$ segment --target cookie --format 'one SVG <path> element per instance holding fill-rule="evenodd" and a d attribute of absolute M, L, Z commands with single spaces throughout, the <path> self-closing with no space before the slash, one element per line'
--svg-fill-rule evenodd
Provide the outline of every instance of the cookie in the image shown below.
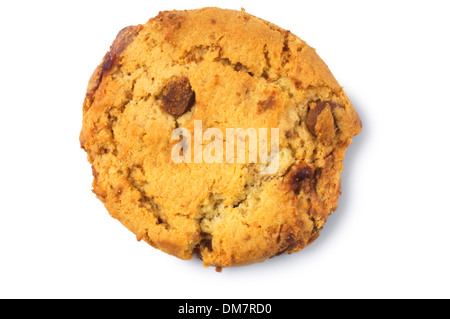
<path fill-rule="evenodd" d="M 329 215 L 336 210 L 340 192 L 340 177 L 345 150 L 361 129 L 361 122 L 348 98 L 325 64 L 311 47 L 290 32 L 242 11 L 205 8 L 197 10 L 162 12 L 144 24 L 125 28 L 120 32 L 89 81 L 83 108 L 83 124 L 80 136 L 81 146 L 87 153 L 94 177 L 93 190 L 109 212 L 140 239 L 167 253 L 183 259 L 201 258 L 205 266 L 228 267 L 260 262 L 280 254 L 297 252 L 313 242 L 319 235 Z"/>

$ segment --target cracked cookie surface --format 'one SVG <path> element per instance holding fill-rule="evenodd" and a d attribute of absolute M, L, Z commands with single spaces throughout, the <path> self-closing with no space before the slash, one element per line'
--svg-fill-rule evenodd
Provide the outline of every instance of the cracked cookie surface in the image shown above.
<path fill-rule="evenodd" d="M 183 259 L 199 256 L 206 265 L 222 267 L 250 264 L 285 253 L 297 252 L 317 238 L 329 215 L 336 209 L 340 191 L 340 177 L 345 150 L 361 128 L 361 122 L 346 95 L 325 64 L 311 47 L 288 31 L 244 12 L 211 8 L 195 10 L 162 12 L 142 25 L 127 27 L 121 31 L 90 79 L 83 107 L 83 125 L 80 137 L 81 146 L 86 150 L 94 174 L 93 191 L 111 214 L 137 236 L 156 248 Z M 226 128 L 279 128 L 280 136 L 279 144 L 280 164 L 277 172 L 270 175 L 261 175 L 261 163 L 174 163 L 170 154 L 177 141 L 171 140 L 171 132 L 178 127 L 187 128 L 193 135 L 195 120 L 202 120 L 202 131 L 213 127 L 225 132 Z"/>

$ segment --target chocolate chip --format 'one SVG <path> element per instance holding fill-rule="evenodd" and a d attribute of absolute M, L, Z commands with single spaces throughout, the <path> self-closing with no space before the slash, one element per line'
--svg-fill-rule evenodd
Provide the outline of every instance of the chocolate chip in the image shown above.
<path fill-rule="evenodd" d="M 137 26 L 130 26 L 123 29 L 119 32 L 110 49 L 105 56 L 102 64 L 96 68 L 89 82 L 86 95 L 86 99 L 88 100 L 92 98 L 99 86 L 105 74 L 112 70 L 117 63 L 121 56 L 124 50 L 125 50 L 138 34 L 143 26 L 139 25 Z"/>
<path fill-rule="evenodd" d="M 119 32 L 110 49 L 110 51 L 106 55 L 102 67 L 103 72 L 106 72 L 112 69 L 116 64 L 124 50 L 131 44 L 134 39 L 139 33 L 143 26 L 137 25 L 139 26 L 130 26 L 126 27 Z"/>
<path fill-rule="evenodd" d="M 190 110 L 195 102 L 195 92 L 193 91 L 188 78 L 186 77 L 173 77 L 165 87 L 162 91 L 162 108 L 168 113 L 174 116 L 179 116 Z"/>
<path fill-rule="evenodd" d="M 294 132 L 292 131 L 286 131 L 285 133 L 285 137 L 288 138 L 292 138 L 294 136 Z"/>
<path fill-rule="evenodd" d="M 296 239 L 294 235 L 293 234 L 289 234 L 285 240 L 280 246 L 281 249 L 273 256 L 277 256 L 283 254 L 289 250 L 290 249 L 299 245 L 303 246 L 303 240 L 301 239 Z M 281 238 L 276 239 L 279 241 L 280 239 Z"/>
<path fill-rule="evenodd" d="M 309 131 L 315 136 L 317 136 L 317 133 L 315 129 L 318 117 L 327 106 L 330 107 L 331 111 L 332 111 L 337 107 L 342 107 L 339 103 L 332 101 L 320 101 L 316 103 L 315 102 L 316 106 L 314 108 L 310 108 L 310 109 L 307 115 L 306 121 L 306 125 Z"/>
<path fill-rule="evenodd" d="M 258 113 L 264 112 L 265 111 L 274 107 L 276 103 L 275 94 L 271 94 L 270 97 L 265 100 L 261 101 L 258 102 Z"/>
<path fill-rule="evenodd" d="M 165 39 L 167 40 L 171 38 L 173 35 L 173 31 L 178 30 L 182 27 L 184 19 L 185 19 L 183 14 L 173 13 L 174 12 L 163 11 L 165 12 L 160 12 L 156 18 L 159 21 L 166 31 Z"/>
<path fill-rule="evenodd" d="M 313 171 L 307 164 L 303 163 L 294 167 L 291 172 L 289 181 L 291 189 L 295 192 L 294 193 L 298 194 L 304 181 L 310 179 L 313 175 Z"/>

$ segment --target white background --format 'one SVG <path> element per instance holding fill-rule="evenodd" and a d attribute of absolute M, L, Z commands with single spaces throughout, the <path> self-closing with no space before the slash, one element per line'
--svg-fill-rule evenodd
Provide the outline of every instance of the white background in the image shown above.
<path fill-rule="evenodd" d="M 450 267 L 449 149 L 450 127 L 450 25 L 448 1 L 153 1 L 1 1 L 0 8 L 0 290 L 0 298 L 356 298 L 450 298 Z M 120 29 L 125 26 L 144 23 L 161 10 L 199 8 L 206 5 L 240 10 L 242 6 L 250 13 L 290 30 L 317 50 L 346 91 L 362 119 L 363 129 L 348 150 L 342 180 L 342 193 L 338 209 L 330 218 L 318 240 L 302 252 L 278 257 L 257 265 L 225 269 L 219 274 L 212 268 L 203 268 L 200 260 L 182 261 L 136 241 L 136 237 L 110 216 L 91 190 L 91 169 L 78 142 L 82 116 L 82 104 L 88 79 Z"/>

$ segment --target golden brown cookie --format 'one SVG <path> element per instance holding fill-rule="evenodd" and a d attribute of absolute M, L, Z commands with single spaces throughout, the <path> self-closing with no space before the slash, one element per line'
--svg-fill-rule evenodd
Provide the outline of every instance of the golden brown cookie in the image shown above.
<path fill-rule="evenodd" d="M 183 259 L 190 259 L 197 254 L 206 265 L 222 267 L 250 264 L 281 254 L 299 251 L 317 238 L 329 215 L 336 209 L 340 191 L 340 177 L 345 150 L 361 128 L 361 122 L 346 95 L 325 64 L 311 47 L 288 31 L 244 12 L 211 8 L 196 10 L 163 12 L 143 25 L 127 27 L 121 31 L 90 79 L 83 107 L 83 125 L 80 137 L 81 146 L 87 152 L 94 176 L 93 190 L 111 214 L 136 235 L 158 249 Z M 204 135 L 211 128 L 223 133 L 223 141 L 214 136 L 221 146 L 227 143 L 227 129 L 240 128 L 247 132 L 254 129 L 260 142 L 263 135 L 259 129 L 278 129 L 279 137 L 269 137 L 268 146 L 279 159 L 277 170 L 268 173 L 263 170 L 269 165 L 258 156 L 258 162 L 250 162 L 250 155 L 243 164 L 237 160 L 238 152 L 223 154 L 224 161 L 210 163 L 203 160 L 197 161 L 193 152 L 182 161 L 174 161 L 174 148 L 180 141 L 172 138 L 175 129 L 183 129 L 193 137 L 189 147 L 194 144 L 198 122 Z M 200 150 L 206 150 L 210 141 L 204 136 L 200 141 Z M 251 144 L 250 134 L 244 140 Z"/>

